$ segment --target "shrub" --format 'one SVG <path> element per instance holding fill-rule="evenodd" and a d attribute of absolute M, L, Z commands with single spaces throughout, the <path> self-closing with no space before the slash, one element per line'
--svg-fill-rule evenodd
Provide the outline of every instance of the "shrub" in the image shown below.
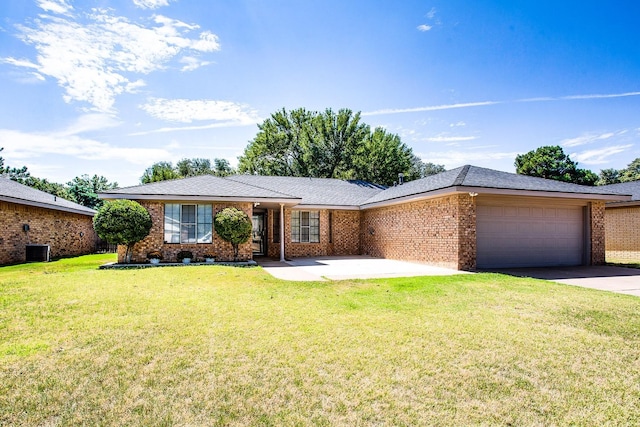
<path fill-rule="evenodd" d="M 188 258 L 193 259 L 193 252 L 184 250 L 179 252 L 178 253 L 176 256 L 178 262 L 182 262 L 185 258 Z"/>
<path fill-rule="evenodd" d="M 93 219 L 94 229 L 100 238 L 112 244 L 126 245 L 125 262 L 128 263 L 131 261 L 131 254 L 133 246 L 148 235 L 152 225 L 151 217 L 148 211 L 137 202 L 130 200 L 123 199 L 105 203 L 98 211 Z"/>
<path fill-rule="evenodd" d="M 157 259 L 161 260 L 163 257 L 160 251 L 152 251 L 147 253 L 147 259 Z"/>
<path fill-rule="evenodd" d="M 252 223 L 246 213 L 234 207 L 224 209 L 216 214 L 215 219 L 215 229 L 218 235 L 224 240 L 232 244 L 234 255 L 234 261 L 238 261 L 238 245 L 247 242 L 251 236 L 252 230 Z"/>

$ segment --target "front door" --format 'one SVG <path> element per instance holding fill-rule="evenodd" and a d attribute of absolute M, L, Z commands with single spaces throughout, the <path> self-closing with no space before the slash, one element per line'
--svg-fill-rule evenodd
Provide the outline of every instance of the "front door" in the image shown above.
<path fill-rule="evenodd" d="M 252 237 L 252 247 L 254 255 L 265 255 L 266 251 L 265 221 L 265 213 L 254 213 L 252 219 L 253 226 Z"/>

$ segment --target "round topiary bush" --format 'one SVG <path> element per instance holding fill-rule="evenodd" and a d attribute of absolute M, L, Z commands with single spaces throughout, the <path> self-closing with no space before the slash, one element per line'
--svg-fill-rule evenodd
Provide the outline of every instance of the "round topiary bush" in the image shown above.
<path fill-rule="evenodd" d="M 105 203 L 98 211 L 93 219 L 94 229 L 100 238 L 107 241 L 112 244 L 126 245 L 125 262 L 128 263 L 131 261 L 131 254 L 134 244 L 142 240 L 149 234 L 152 224 L 151 216 L 145 208 L 135 201 L 122 199 Z"/>
<path fill-rule="evenodd" d="M 217 213 L 214 220 L 216 233 L 224 240 L 232 244 L 234 255 L 234 261 L 238 260 L 238 245 L 244 243 L 250 239 L 252 231 L 252 222 L 246 213 L 234 207 L 228 207 Z"/>

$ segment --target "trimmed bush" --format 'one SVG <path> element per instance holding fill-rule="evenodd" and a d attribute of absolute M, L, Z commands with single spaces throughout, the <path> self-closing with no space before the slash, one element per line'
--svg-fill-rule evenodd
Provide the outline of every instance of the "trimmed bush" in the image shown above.
<path fill-rule="evenodd" d="M 217 213 L 214 220 L 216 233 L 224 240 L 232 244 L 234 255 L 234 261 L 238 261 L 238 250 L 239 244 L 245 243 L 250 239 L 252 232 L 252 223 L 248 215 L 241 210 L 233 207 L 228 207 Z"/>
<path fill-rule="evenodd" d="M 94 229 L 100 238 L 112 244 L 126 245 L 125 262 L 130 264 L 133 245 L 145 238 L 149 234 L 152 224 L 152 220 L 150 214 L 143 206 L 136 202 L 131 200 L 124 199 L 107 202 L 99 209 L 93 220 Z"/>

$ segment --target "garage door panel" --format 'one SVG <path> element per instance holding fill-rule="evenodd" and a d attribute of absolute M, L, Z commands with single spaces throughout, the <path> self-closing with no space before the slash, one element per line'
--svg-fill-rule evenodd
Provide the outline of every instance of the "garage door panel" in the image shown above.
<path fill-rule="evenodd" d="M 479 268 L 579 265 L 583 262 L 584 243 L 583 208 L 579 206 L 536 206 L 509 204 L 508 206 L 497 204 L 479 205 L 477 209 L 477 264 Z"/>

